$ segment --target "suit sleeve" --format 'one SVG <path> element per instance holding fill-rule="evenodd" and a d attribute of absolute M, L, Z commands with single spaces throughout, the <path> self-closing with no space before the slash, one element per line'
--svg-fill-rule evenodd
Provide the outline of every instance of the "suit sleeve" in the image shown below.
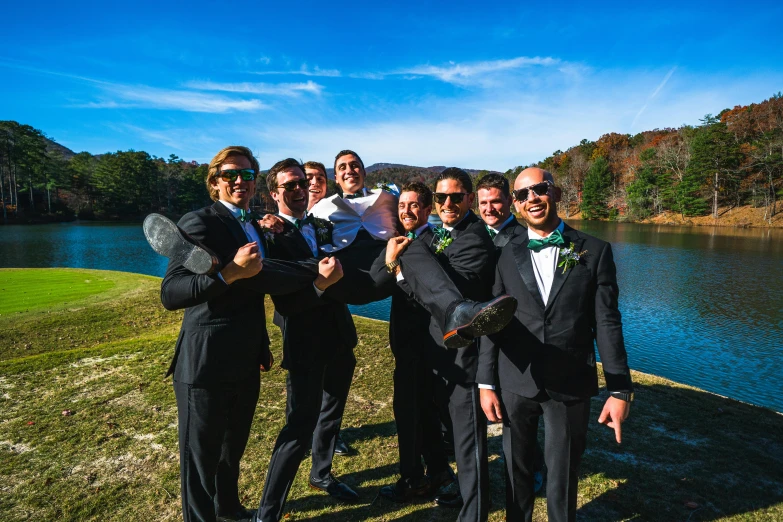
<path fill-rule="evenodd" d="M 183 309 L 204 303 L 228 291 L 230 287 L 215 274 L 211 276 L 196 274 L 184 268 L 181 264 L 170 262 L 161 285 L 161 301 L 164 307 L 169 310 Z M 206 223 L 197 213 L 188 213 L 179 221 L 178 226 L 196 240 L 208 246 Z"/>
<path fill-rule="evenodd" d="M 611 245 L 607 244 L 600 254 L 597 266 L 597 285 L 595 297 L 596 333 L 596 342 L 602 363 L 608 391 L 632 391 L 632 385 L 623 338 L 621 316 L 618 305 L 619 290 L 616 278 L 616 270 Z"/>
<path fill-rule="evenodd" d="M 477 384 L 491 385 L 497 388 L 498 384 L 498 378 L 497 365 L 499 349 L 498 342 L 500 337 L 504 332 L 505 330 L 489 336 L 484 336 L 480 339 L 477 372 L 476 380 Z M 502 295 L 506 293 L 500 269 L 500 263 L 498 263 L 495 272 L 495 278 L 492 293 L 495 297 Z"/>
<path fill-rule="evenodd" d="M 464 296 L 482 300 L 489 298 L 488 289 L 491 288 L 495 253 L 494 246 L 488 237 L 484 237 L 472 231 L 466 231 L 457 238 L 452 246 L 445 249 L 449 259 L 448 269 L 456 286 Z"/>

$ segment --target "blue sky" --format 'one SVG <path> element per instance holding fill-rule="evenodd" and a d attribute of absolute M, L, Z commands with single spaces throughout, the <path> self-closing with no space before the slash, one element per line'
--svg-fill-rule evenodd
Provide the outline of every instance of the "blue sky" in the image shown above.
<path fill-rule="evenodd" d="M 206 162 L 223 146 L 240 143 L 251 147 L 265 168 L 287 156 L 330 163 L 338 149 L 354 148 L 368 164 L 376 162 L 456 166 L 502 170 L 540 160 L 555 151 L 610 132 L 635 133 L 644 130 L 698 123 L 700 117 L 735 105 L 758 102 L 783 89 L 783 4 L 778 2 L 616 4 L 582 2 L 577 5 L 535 6 L 527 3 L 399 2 L 376 8 L 373 3 L 194 2 L 86 3 L 6 2 L 0 40 L 0 118 L 30 124 L 75 151 L 103 152 L 132 149 Z"/>

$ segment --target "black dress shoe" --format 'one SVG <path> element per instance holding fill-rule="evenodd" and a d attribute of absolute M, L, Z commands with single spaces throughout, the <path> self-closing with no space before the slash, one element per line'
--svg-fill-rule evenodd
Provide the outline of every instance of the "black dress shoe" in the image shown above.
<path fill-rule="evenodd" d="M 143 231 L 148 242 L 155 252 L 170 259 L 171 261 L 182 265 L 187 269 L 196 274 L 212 274 L 220 263 L 219 259 L 215 254 L 192 238 L 169 219 L 159 214 L 153 213 L 144 218 Z"/>
<path fill-rule="evenodd" d="M 358 500 L 359 496 L 357 492 L 347 485 L 341 482 L 331 474 L 324 480 L 315 479 L 310 476 L 309 483 L 310 487 L 327 493 L 334 498 L 343 502 L 352 502 Z"/>
<path fill-rule="evenodd" d="M 247 522 L 251 521 L 256 514 L 258 510 L 252 510 L 244 507 L 240 507 L 236 512 L 228 514 L 218 514 L 216 518 L 217 522 Z"/>
<path fill-rule="evenodd" d="M 461 348 L 469 345 L 475 338 L 500 331 L 510 322 L 516 309 L 517 301 L 513 296 L 503 295 L 492 300 L 481 303 L 469 300 L 464 300 L 457 303 L 447 315 L 443 339 L 444 345 L 448 348 Z"/>
<path fill-rule="evenodd" d="M 443 488 L 448 488 L 452 483 L 456 483 L 457 479 L 452 469 L 450 467 L 437 473 L 427 475 L 428 481 L 430 485 L 430 490 L 429 494 L 437 496 Z"/>
<path fill-rule="evenodd" d="M 463 506 L 464 502 L 459 489 L 459 485 L 457 481 L 453 481 L 439 490 L 435 497 L 435 502 L 439 507 L 454 508 L 460 508 Z"/>
<path fill-rule="evenodd" d="M 380 496 L 397 503 L 405 503 L 409 502 L 415 497 L 424 497 L 428 496 L 431 489 L 429 480 L 424 476 L 417 479 L 400 479 L 393 485 L 383 487 L 379 492 Z"/>
<path fill-rule="evenodd" d="M 334 454 L 340 456 L 351 456 L 355 454 L 355 450 L 348 445 L 348 444 L 344 442 L 339 433 L 336 438 Z"/>

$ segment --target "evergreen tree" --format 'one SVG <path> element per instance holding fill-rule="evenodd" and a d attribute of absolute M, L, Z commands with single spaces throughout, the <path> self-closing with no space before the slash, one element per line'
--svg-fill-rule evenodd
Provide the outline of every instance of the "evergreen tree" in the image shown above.
<path fill-rule="evenodd" d="M 585 178 L 582 195 L 581 211 L 584 218 L 589 219 L 606 218 L 609 214 L 609 210 L 607 206 L 607 201 L 611 187 L 612 179 L 608 161 L 600 155 L 592 164 Z"/>

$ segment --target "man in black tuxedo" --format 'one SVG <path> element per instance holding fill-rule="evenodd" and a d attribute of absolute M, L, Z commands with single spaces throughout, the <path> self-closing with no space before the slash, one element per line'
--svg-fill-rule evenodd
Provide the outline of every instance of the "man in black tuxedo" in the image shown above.
<path fill-rule="evenodd" d="M 503 441 L 507 473 L 507 520 L 531 522 L 533 513 L 533 462 L 539 416 L 543 416 L 545 425 L 545 459 L 548 471 L 547 486 L 548 519 L 555 522 L 576 521 L 578 474 L 581 457 L 585 449 L 591 397 L 599 393 L 594 342 L 598 347 L 610 395 L 598 420 L 614 429 L 617 442 L 621 442 L 621 423 L 627 418 L 632 398 L 632 385 L 623 338 L 615 266 L 610 244 L 566 226 L 558 216 L 556 207 L 561 195 L 550 172 L 531 167 L 521 172 L 515 182 L 515 207 L 528 226 L 527 233 L 520 234 L 503 249 L 498 263 L 493 291 L 498 295 L 509 293 L 519 301 L 514 320 L 501 333 L 482 339 L 478 381 L 500 388 L 500 394 L 491 389 L 481 389 L 482 408 L 490 421 L 504 420 Z"/>
<path fill-rule="evenodd" d="M 476 185 L 477 203 L 479 214 L 495 246 L 498 257 L 502 248 L 517 235 L 524 232 L 524 228 L 517 220 L 511 211 L 512 198 L 510 192 L 509 182 L 504 176 L 497 174 L 487 174 L 480 179 Z"/>
<path fill-rule="evenodd" d="M 264 293 L 288 293 L 314 286 L 313 263 L 299 264 L 268 260 L 263 230 L 248 215 L 248 205 L 255 192 L 255 177 L 259 171 L 258 163 L 248 148 L 235 146 L 222 149 L 210 162 L 206 183 L 215 204 L 182 216 L 178 227 L 160 215 L 145 222 L 145 231 L 154 246 L 167 245 L 166 253 L 172 257 L 161 285 L 161 301 L 168 310 L 185 309 L 182 326 L 168 375 L 172 374 L 178 411 L 182 506 L 184 521 L 215 521 L 217 517 L 233 520 L 247 515 L 240 503 L 237 486 L 240 460 L 246 445 L 259 392 L 259 369 L 268 370 L 273 363 L 265 326 Z M 185 267 L 190 257 L 176 254 L 177 249 L 205 249 L 192 245 L 192 240 L 205 247 L 216 265 L 213 275 L 195 273 Z M 320 264 L 322 271 L 314 283 L 325 289 L 339 274 L 333 261 Z"/>
<path fill-rule="evenodd" d="M 352 501 L 358 498 L 357 492 L 331 475 L 332 458 L 356 362 L 352 350 L 357 343 L 356 331 L 347 306 L 324 297 L 311 286 L 295 293 L 273 297 L 276 310 L 275 319 L 283 334 L 283 367 L 288 370 L 287 381 L 286 424 L 277 438 L 268 469 L 265 486 L 256 519 L 264 522 L 279 521 L 282 517 L 287 495 L 307 449 L 312 445 L 311 487 L 325 491 L 339 500 Z M 278 206 L 278 215 L 283 221 L 283 230 L 269 247 L 273 257 L 295 261 L 318 257 L 318 246 L 326 237 L 320 230 L 329 223 L 307 215 L 308 181 L 299 162 L 290 158 L 276 163 L 267 174 L 267 183 L 270 193 Z"/>
<path fill-rule="evenodd" d="M 387 271 L 386 264 L 394 261 L 391 256 L 387 259 L 385 248 L 373 265 L 371 274 L 378 284 L 391 284 L 393 288 L 389 329 L 390 345 L 395 359 L 393 405 L 397 433 L 400 464 L 400 479 L 393 485 L 383 487 L 380 491 L 381 496 L 395 502 L 405 503 L 416 497 L 426 497 L 455 480 L 449 465 L 440 428 L 440 416 L 435 394 L 437 376 L 433 373 L 432 356 L 442 350 L 429 333 L 430 314 L 400 287 L 395 284 L 394 269 Z M 399 198 L 398 213 L 405 238 L 429 243 L 433 238 L 432 226 L 427 223 L 432 209 L 432 191 L 419 181 L 403 185 Z"/>
<path fill-rule="evenodd" d="M 439 175 L 434 196 L 438 213 L 444 225 L 434 228 L 431 242 L 398 238 L 390 241 L 387 247 L 388 268 L 395 271 L 400 282 L 431 315 L 429 333 L 441 348 L 432 354 L 432 363 L 438 376 L 439 391 L 447 398 L 449 412 L 453 427 L 455 454 L 458 470 L 459 492 L 441 492 L 436 499 L 439 504 L 448 506 L 463 505 L 458 519 L 464 521 L 486 520 L 488 516 L 488 481 L 486 435 L 486 419 L 480 406 L 476 380 L 478 356 L 477 337 L 496 327 L 501 328 L 510 320 L 516 303 L 512 297 L 502 296 L 485 304 L 491 297 L 495 260 L 494 246 L 482 222 L 471 210 L 475 196 L 470 176 L 460 168 L 448 168 Z M 472 324 L 468 330 L 450 329 L 455 324 Z M 460 338 L 459 348 L 449 348 L 452 338 Z M 490 310 L 488 322 L 483 320 L 483 313 Z M 478 317 L 477 321 L 465 321 L 470 317 Z"/>

